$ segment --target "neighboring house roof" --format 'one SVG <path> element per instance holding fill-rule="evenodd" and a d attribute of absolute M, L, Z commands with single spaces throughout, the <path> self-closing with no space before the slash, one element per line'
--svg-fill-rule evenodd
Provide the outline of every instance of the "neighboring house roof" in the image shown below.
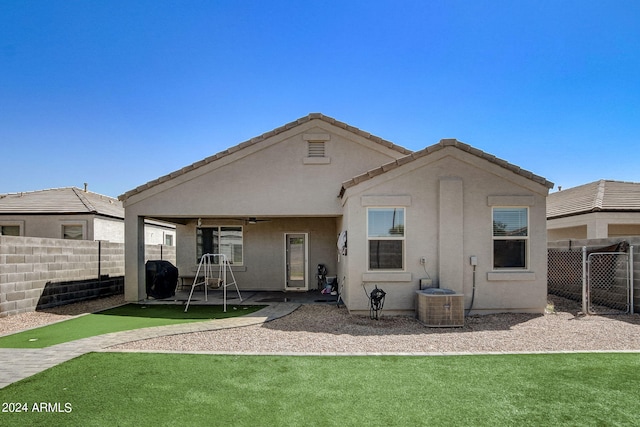
<path fill-rule="evenodd" d="M 87 191 L 74 187 L 68 187 L 27 192 L 4 194 L 0 195 L 0 215 L 5 214 L 21 215 L 34 214 L 94 214 L 124 219 L 124 209 L 121 202 L 114 198 Z"/>
<path fill-rule="evenodd" d="M 403 154 L 411 154 L 412 151 L 395 144 L 345 123 L 319 113 L 311 113 L 311 114 L 267 132 L 192 164 L 174 172 L 151 181 L 121 195 L 118 198 L 123 201 L 136 194 L 140 193 L 157 185 L 189 172 L 231 154 L 301 125 L 312 120 L 320 120 L 345 130 L 376 143 Z"/>
<path fill-rule="evenodd" d="M 455 139 L 442 139 L 438 143 L 412 153 L 407 156 L 381 166 L 344 182 L 339 196 L 342 196 L 347 189 L 362 182 L 413 161 L 419 158 L 441 150 L 447 147 L 454 147 L 488 161 L 547 187 L 548 188 L 553 188 L 554 184 L 544 178 L 530 172 L 510 163 Z"/>
<path fill-rule="evenodd" d="M 605 179 L 549 194 L 547 201 L 547 219 L 564 217 L 594 212 L 603 212 L 640 211 L 640 183 L 626 182 Z"/>

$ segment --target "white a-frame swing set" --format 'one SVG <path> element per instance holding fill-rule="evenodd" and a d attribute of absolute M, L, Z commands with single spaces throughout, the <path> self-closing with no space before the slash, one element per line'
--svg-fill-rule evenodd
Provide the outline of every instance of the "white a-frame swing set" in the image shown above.
<path fill-rule="evenodd" d="M 226 313 L 227 287 L 234 286 L 241 303 L 242 299 L 230 264 L 226 255 L 222 254 L 205 254 L 201 258 L 191 289 L 184 312 L 187 312 L 194 290 L 196 286 L 204 286 L 205 301 L 208 301 L 208 290 L 209 286 L 218 288 L 221 287 L 223 291 L 223 297 L 224 311 Z M 228 273 L 231 278 L 231 282 L 228 282 Z"/>

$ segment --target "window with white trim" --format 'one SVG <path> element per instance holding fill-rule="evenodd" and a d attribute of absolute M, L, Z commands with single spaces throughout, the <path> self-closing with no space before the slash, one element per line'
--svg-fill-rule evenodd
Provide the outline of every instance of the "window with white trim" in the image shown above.
<path fill-rule="evenodd" d="M 62 224 L 62 239 L 79 240 L 84 240 L 84 228 L 82 224 Z"/>
<path fill-rule="evenodd" d="M 0 225 L 0 235 L 11 236 L 20 236 L 21 234 L 20 225 Z"/>
<path fill-rule="evenodd" d="M 207 227 L 197 228 L 196 245 L 197 263 L 204 254 L 224 254 L 232 265 L 243 265 L 243 228 L 240 226 L 213 226 Z"/>
<path fill-rule="evenodd" d="M 404 270 L 405 223 L 405 208 L 399 207 L 385 207 L 375 208 L 371 207 L 367 209 L 367 230 L 369 270 Z"/>
<path fill-rule="evenodd" d="M 493 229 L 492 235 L 493 241 L 493 269 L 528 269 L 529 240 L 529 227 L 528 218 L 529 209 L 526 207 L 494 207 L 492 211 Z"/>

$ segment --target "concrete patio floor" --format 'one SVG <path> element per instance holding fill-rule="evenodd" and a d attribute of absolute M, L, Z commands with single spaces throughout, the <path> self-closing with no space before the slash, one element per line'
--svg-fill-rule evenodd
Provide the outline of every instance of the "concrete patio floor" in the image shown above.
<path fill-rule="evenodd" d="M 227 290 L 227 295 L 226 299 L 228 305 L 249 305 L 286 302 L 300 304 L 337 304 L 338 299 L 338 295 L 321 294 L 319 290 L 299 291 L 240 291 L 241 301 L 235 288 L 229 287 Z M 222 305 L 224 302 L 224 295 L 222 290 L 218 289 L 209 289 L 205 298 L 205 293 L 202 286 L 195 288 L 189 305 Z M 155 299 L 151 298 L 140 301 L 146 304 L 186 304 L 191 288 L 186 286 L 176 290 L 175 296 L 163 299 Z"/>

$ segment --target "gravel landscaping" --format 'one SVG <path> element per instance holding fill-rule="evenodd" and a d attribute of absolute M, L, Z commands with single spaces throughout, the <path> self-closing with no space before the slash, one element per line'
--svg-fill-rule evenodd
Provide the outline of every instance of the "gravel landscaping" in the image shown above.
<path fill-rule="evenodd" d="M 584 316 L 580 314 L 578 303 L 550 295 L 548 312 L 544 315 L 526 314 L 502 314 L 467 317 L 463 328 L 428 328 L 413 318 L 383 316 L 377 321 L 361 316 L 350 315 L 344 307 L 339 308 L 334 305 L 316 304 L 303 305 L 291 314 L 261 325 L 230 329 L 168 336 L 118 345 L 113 350 L 199 352 L 287 353 L 397 353 L 450 352 L 473 353 L 500 352 L 591 351 L 640 351 L 640 315 Z M 122 296 L 118 296 L 56 308 L 42 312 L 25 313 L 0 319 L 0 335 L 65 319 L 72 316 L 122 304 Z"/>
<path fill-rule="evenodd" d="M 346 309 L 331 305 L 305 304 L 288 316 L 260 325 L 231 329 L 171 336 L 128 343 L 113 348 L 124 350 L 272 353 L 378 353 L 451 352 L 526 352 L 549 351 L 640 350 L 640 315 L 602 316 L 580 316 L 578 303 L 550 296 L 550 313 L 543 315 L 521 314 L 503 314 L 467 317 L 464 328 L 428 328 L 413 318 L 383 316 L 378 322 L 367 317 L 350 315 Z"/>

